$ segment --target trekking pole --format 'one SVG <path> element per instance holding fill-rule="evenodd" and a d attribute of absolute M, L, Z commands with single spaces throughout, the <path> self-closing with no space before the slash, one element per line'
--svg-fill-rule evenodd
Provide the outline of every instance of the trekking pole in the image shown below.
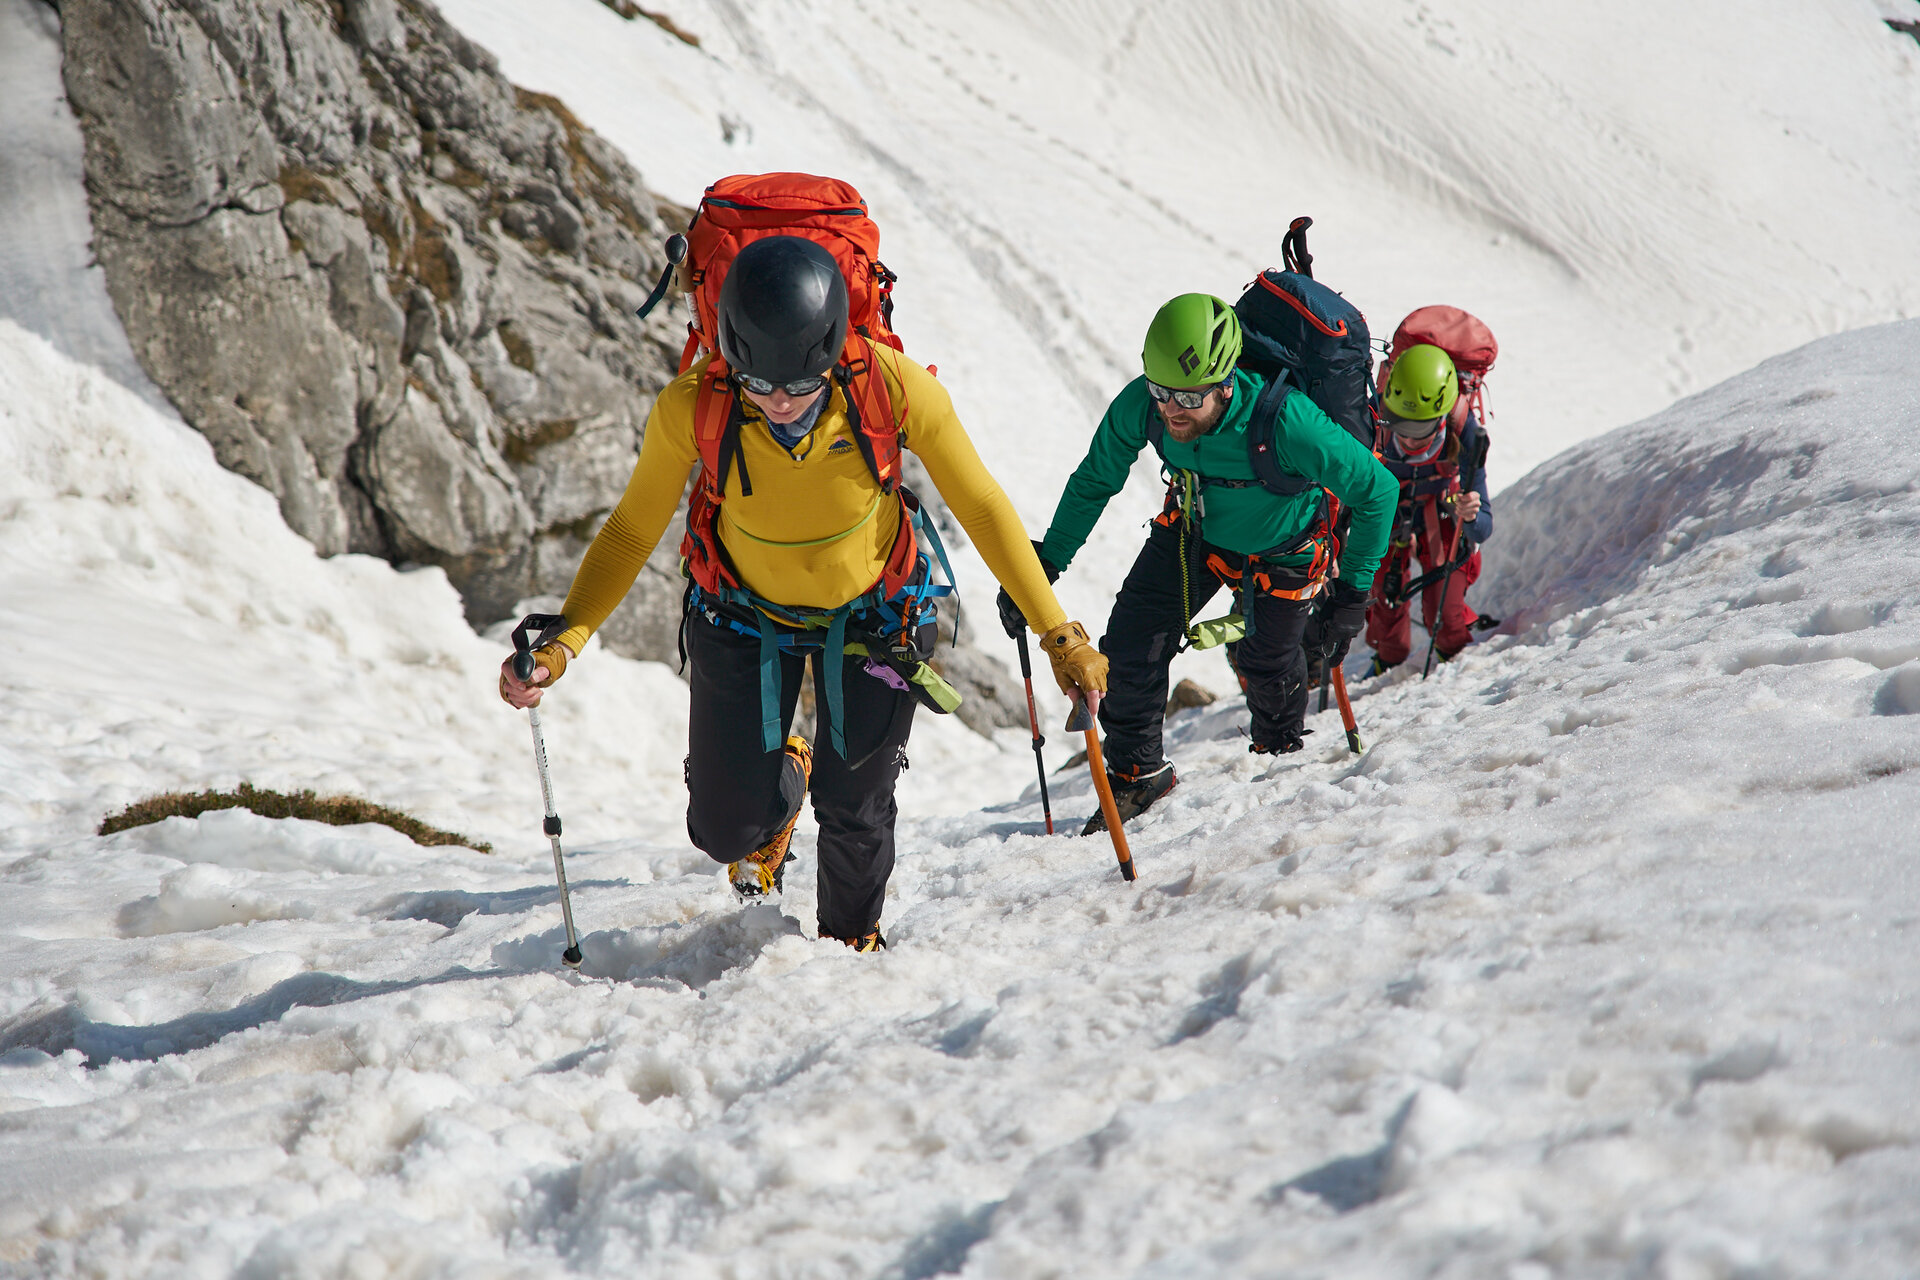
<path fill-rule="evenodd" d="M 1343 671 L 1338 665 L 1329 665 L 1330 681 L 1337 699 L 1343 722 L 1350 751 L 1356 755 L 1362 754 L 1364 749 L 1357 731 L 1357 724 L 1351 705 L 1345 684 Z"/>
<path fill-rule="evenodd" d="M 1123 832 L 1117 806 L 1107 779 L 1095 711 L 1099 694 L 1088 695 L 1075 690 L 1066 731 L 1084 731 L 1089 765 L 1100 804 L 1124 880 L 1131 882 L 1136 878 L 1130 851 Z"/>
<path fill-rule="evenodd" d="M 568 967 L 578 969 L 583 959 L 574 926 L 560 840 L 562 824 L 554 806 L 547 759 L 537 707 L 528 707 L 536 763 L 543 794 L 545 814 L 543 830 L 550 840 L 563 915 L 567 944 L 561 958 Z M 531 614 L 525 617 L 512 633 L 515 652 L 513 667 L 516 678 L 525 684 L 531 681 L 536 665 L 531 650 L 537 644 L 544 644 L 566 626 L 563 616 Z M 527 634 L 530 628 L 539 632 L 537 641 L 530 642 Z"/>
<path fill-rule="evenodd" d="M 1325 663 L 1323 667 L 1323 676 L 1319 691 L 1318 713 L 1324 713 L 1328 710 L 1329 692 L 1332 681 L 1332 668 L 1330 663 Z"/>
<path fill-rule="evenodd" d="M 1450 538 L 1445 570 L 1441 575 L 1438 583 L 1441 595 L 1432 617 L 1429 648 L 1423 667 L 1423 680 L 1430 675 L 1437 644 L 1438 631 L 1445 625 L 1447 600 L 1453 575 L 1464 564 L 1464 557 L 1456 561 L 1462 538 L 1462 530 L 1457 520 Z"/>
<path fill-rule="evenodd" d="M 1045 740 L 1038 727 L 1037 712 L 1034 699 L 1029 648 L 1026 633 L 1023 628 L 1016 635 L 1032 735 L 1032 742 L 1038 771 L 1039 785 L 1047 834 L 1054 835 L 1054 830 L 1042 751 Z"/>

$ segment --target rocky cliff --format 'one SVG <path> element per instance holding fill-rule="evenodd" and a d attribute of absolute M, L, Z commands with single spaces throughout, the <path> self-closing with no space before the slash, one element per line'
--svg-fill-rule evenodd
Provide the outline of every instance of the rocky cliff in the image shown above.
<path fill-rule="evenodd" d="M 414 0 L 61 0 L 65 85 L 84 132 L 96 245 L 117 308 L 143 365 L 226 464 L 274 491 L 289 523 L 326 554 L 352 550 L 445 567 L 480 624 L 508 615 L 519 598 L 564 585 L 595 523 L 625 482 L 652 393 L 671 375 L 677 344 L 664 324 L 649 332 L 632 319 L 669 222 L 626 162 L 553 100 L 515 90 L 485 52 Z M 617 631 L 629 650 L 662 651 L 644 620 L 676 592 L 668 574 L 648 574 Z"/>
<path fill-rule="evenodd" d="M 687 216 L 650 195 L 628 162 L 553 99 L 509 85 L 493 60 L 422 0 L 59 0 L 67 94 L 84 132 L 96 252 L 135 353 L 187 420 L 210 438 L 222 463 L 274 491 L 289 524 L 326 555 L 350 551 L 445 568 L 479 627 L 512 615 L 523 598 L 564 592 L 586 544 L 625 486 L 653 395 L 672 375 L 684 330 L 664 312 L 646 326 L 632 316 L 662 266 L 659 245 Z M 602 637 L 632 657 L 674 658 L 680 591 L 673 531 Z M 974 703 L 965 717 L 979 729 L 1023 720 L 1015 702 L 993 689 L 993 664 L 959 658 Z"/>

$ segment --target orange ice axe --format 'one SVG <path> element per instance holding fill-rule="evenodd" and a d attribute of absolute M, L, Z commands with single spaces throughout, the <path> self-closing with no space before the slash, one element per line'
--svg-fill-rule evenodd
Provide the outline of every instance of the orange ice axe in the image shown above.
<path fill-rule="evenodd" d="M 1357 756 L 1363 752 L 1363 747 L 1357 728 L 1357 724 L 1348 695 L 1342 669 L 1338 665 L 1329 664 L 1332 685 L 1340 710 L 1350 751 Z"/>
<path fill-rule="evenodd" d="M 1112 840 L 1123 879 L 1129 882 L 1135 881 L 1135 870 L 1112 792 L 1107 779 L 1096 716 L 1100 693 L 1085 694 L 1077 690 L 1073 694 L 1069 718 L 1064 730 L 1068 732 L 1084 732 L 1090 769 L 1108 832 Z"/>

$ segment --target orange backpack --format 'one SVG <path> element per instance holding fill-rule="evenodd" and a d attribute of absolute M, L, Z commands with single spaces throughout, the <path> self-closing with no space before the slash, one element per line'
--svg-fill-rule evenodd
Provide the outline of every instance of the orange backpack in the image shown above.
<path fill-rule="evenodd" d="M 858 191 L 847 182 L 797 172 L 725 177 L 708 188 L 686 233 L 687 254 L 676 275 L 680 286 L 689 295 L 694 315 L 679 369 L 685 373 L 704 350 L 712 354 L 695 405 L 695 438 L 703 469 L 690 505 L 683 551 L 691 578 L 707 591 L 742 587 L 714 533 L 715 515 L 736 456 L 740 461 L 738 492 L 752 494 L 738 433 L 745 417 L 729 380 L 731 371 L 717 347 L 717 307 L 722 281 L 741 249 L 755 239 L 781 235 L 804 236 L 832 253 L 848 285 L 850 324 L 844 349 L 830 376 L 844 396 L 862 453 L 884 493 L 899 496 L 903 506 L 901 529 L 879 583 L 886 596 L 901 590 L 915 575 L 920 557 L 915 533 L 917 502 L 902 486 L 898 410 L 877 362 L 876 344 L 905 349 L 890 325 L 894 276 L 877 258 L 879 234 Z"/>

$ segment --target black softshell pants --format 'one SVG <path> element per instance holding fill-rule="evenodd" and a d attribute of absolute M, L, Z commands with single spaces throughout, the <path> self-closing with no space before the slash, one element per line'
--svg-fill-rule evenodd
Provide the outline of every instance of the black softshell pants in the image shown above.
<path fill-rule="evenodd" d="M 1109 691 L 1101 706 L 1107 766 L 1111 772 L 1156 768 L 1164 761 L 1162 732 L 1171 663 L 1188 625 L 1187 606 L 1197 617 L 1222 584 L 1208 562 L 1227 565 L 1236 576 L 1248 558 L 1189 538 L 1188 601 L 1183 605 L 1179 522 L 1155 525 L 1120 589 L 1099 647 L 1110 659 Z M 1235 663 L 1245 684 L 1254 744 L 1272 745 L 1301 732 L 1307 705 L 1306 662 L 1301 639 L 1314 603 L 1283 599 L 1255 589 L 1244 595 L 1239 608 L 1252 624 L 1249 635 L 1235 647 Z M 1282 589 L 1297 590 L 1308 584 L 1306 575 L 1262 565 L 1271 584 Z"/>
<path fill-rule="evenodd" d="M 902 764 L 917 701 L 865 671 L 864 658 L 843 658 L 844 735 L 849 756 L 844 760 L 833 748 L 824 722 L 829 710 L 823 675 L 816 669 L 815 696 L 822 722 L 814 758 L 811 790 L 819 828 L 817 910 L 820 935 L 857 940 L 877 928 L 887 881 L 894 864 L 895 782 Z M 803 799 L 796 772 L 785 768 L 784 751 L 763 751 L 759 641 L 695 613 L 687 622 L 690 699 L 687 826 L 691 841 L 719 863 L 736 862 L 766 844 L 798 810 Z M 794 717 L 804 670 L 802 655 L 780 652 L 780 710 L 783 739 Z"/>

